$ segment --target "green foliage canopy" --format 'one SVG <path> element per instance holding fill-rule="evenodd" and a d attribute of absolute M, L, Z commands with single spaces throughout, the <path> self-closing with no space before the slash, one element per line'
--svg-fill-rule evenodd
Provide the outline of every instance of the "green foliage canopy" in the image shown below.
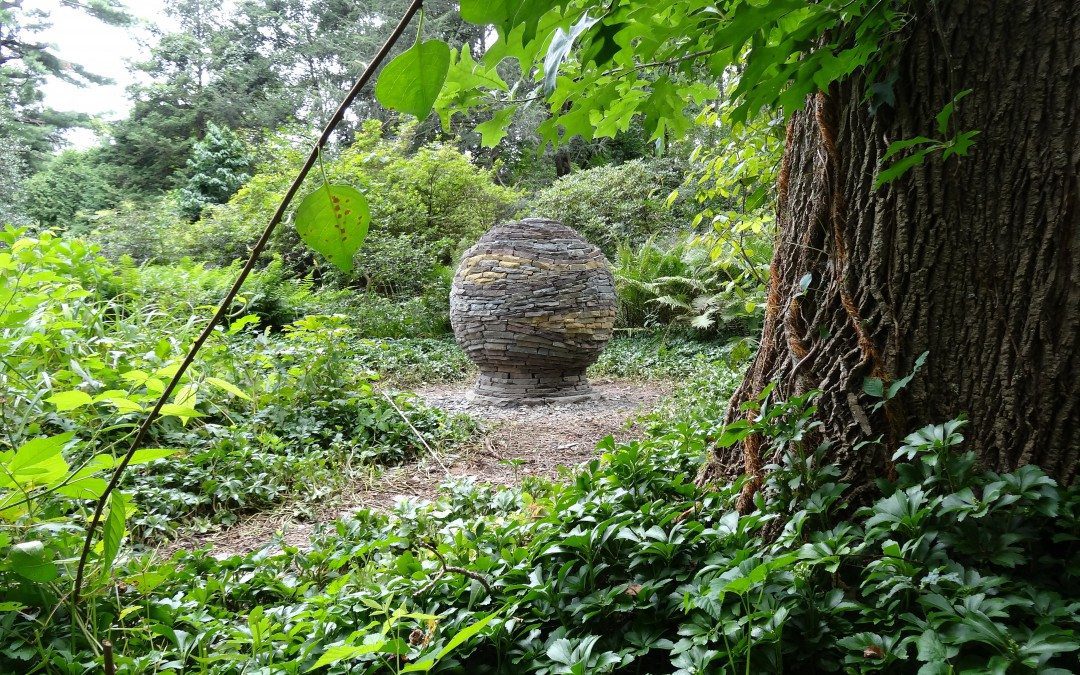
<path fill-rule="evenodd" d="M 789 113 L 803 105 L 805 97 L 862 67 L 868 67 L 873 80 L 892 44 L 889 39 L 903 23 L 905 1 L 878 2 L 871 0 L 808 2 L 801 0 L 733 0 L 720 6 L 706 0 L 637 0 L 614 5 L 596 0 L 564 0 L 560 2 L 490 3 L 479 0 L 462 2 L 462 14 L 467 20 L 496 25 L 498 37 L 473 71 L 489 72 L 505 59 L 516 60 L 522 81 L 545 82 L 551 117 L 539 128 L 543 140 L 556 145 L 573 137 L 612 137 L 640 117 L 650 137 L 662 144 L 667 137 L 681 137 L 690 127 L 697 106 L 724 93 L 734 105 L 731 118 L 739 123 L 767 108 Z M 444 116 L 472 106 L 511 99 L 502 87 L 476 82 L 469 92 L 459 87 L 452 106 L 444 106 Z M 873 93 L 881 101 L 892 93 L 884 81 Z M 720 86 L 735 76 L 738 72 L 732 88 Z"/>

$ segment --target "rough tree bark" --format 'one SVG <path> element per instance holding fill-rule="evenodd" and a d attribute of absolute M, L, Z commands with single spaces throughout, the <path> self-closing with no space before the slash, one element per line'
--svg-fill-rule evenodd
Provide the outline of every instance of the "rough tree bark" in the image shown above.
<path fill-rule="evenodd" d="M 904 43 L 894 60 L 896 105 L 871 114 L 865 101 L 866 79 L 860 75 L 815 97 L 790 122 L 779 187 L 776 242 L 760 351 L 730 404 L 728 421 L 747 414 L 738 408 L 775 380 L 779 399 L 820 388 L 818 407 L 825 437 L 836 442 L 832 457 L 856 483 L 891 474 L 890 455 L 904 435 L 918 426 L 966 414 L 971 422 L 963 434 L 985 467 L 1007 471 L 1032 462 L 1064 484 L 1076 480 L 1080 457 L 1080 6 L 1074 0 L 955 0 L 917 4 Z M 958 106 L 950 131 L 980 129 L 972 155 L 943 161 L 939 153 L 884 188 L 873 190 L 874 171 L 889 142 L 921 136 L 938 137 L 934 115 L 961 90 L 974 89 Z M 719 451 L 703 472 L 706 480 L 745 472 L 751 477 L 744 498 L 757 488 L 766 463 L 760 439 L 752 437 L 742 446 Z M 872 415 L 873 400 L 861 390 L 865 377 L 881 377 L 888 383 L 911 372 L 917 356 L 928 351 L 926 365 L 900 398 Z M 856 441 L 883 436 L 882 447 L 854 449 Z M 810 288 L 800 296 L 800 279 L 812 273 Z"/>

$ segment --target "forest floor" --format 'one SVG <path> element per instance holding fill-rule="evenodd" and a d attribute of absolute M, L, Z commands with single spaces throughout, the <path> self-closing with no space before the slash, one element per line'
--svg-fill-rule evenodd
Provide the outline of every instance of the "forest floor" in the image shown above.
<path fill-rule="evenodd" d="M 558 477 L 560 467 L 572 467 L 597 457 L 596 444 L 610 434 L 619 442 L 640 437 L 643 430 L 637 420 L 642 415 L 655 410 L 674 387 L 671 382 L 592 379 L 593 389 L 599 396 L 586 402 L 505 408 L 473 405 L 466 398 L 472 381 L 422 386 L 413 391 L 429 405 L 454 413 L 467 413 L 480 423 L 480 431 L 468 442 L 447 452 L 437 448 L 407 463 L 373 470 L 368 474 L 353 477 L 328 497 L 285 504 L 273 510 L 242 517 L 234 525 L 204 533 L 190 533 L 157 549 L 164 557 L 181 548 L 194 549 L 209 546 L 214 556 L 225 556 L 257 550 L 278 537 L 284 545 L 306 547 L 319 526 L 363 508 L 386 509 L 402 499 L 433 500 L 441 484 L 452 479 L 471 478 L 490 485 L 518 485 L 525 476 Z"/>

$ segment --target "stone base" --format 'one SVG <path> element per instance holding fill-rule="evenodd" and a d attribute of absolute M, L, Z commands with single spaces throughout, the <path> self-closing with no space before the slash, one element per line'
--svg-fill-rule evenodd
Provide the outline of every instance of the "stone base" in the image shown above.
<path fill-rule="evenodd" d="M 473 389 L 468 396 L 468 400 L 477 404 L 506 406 L 554 403 L 571 403 L 589 400 L 596 397 L 583 372 L 563 373 L 524 373 L 502 372 L 482 372 L 478 377 Z"/>

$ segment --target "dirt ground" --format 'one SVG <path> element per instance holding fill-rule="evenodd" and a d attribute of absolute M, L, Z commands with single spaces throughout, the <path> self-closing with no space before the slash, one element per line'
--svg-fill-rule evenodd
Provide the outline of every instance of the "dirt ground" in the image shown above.
<path fill-rule="evenodd" d="M 318 526 L 362 508 L 388 508 L 400 499 L 434 499 L 440 484 L 449 478 L 472 477 L 477 481 L 499 485 L 516 485 L 525 476 L 557 477 L 559 467 L 572 467 L 596 457 L 596 443 L 610 434 L 619 442 L 639 437 L 642 431 L 636 418 L 657 408 L 661 399 L 671 393 L 672 383 L 653 381 L 593 380 L 593 389 L 599 396 L 586 402 L 504 408 L 470 404 L 466 398 L 471 382 L 424 386 L 414 390 L 427 404 L 454 413 L 467 413 L 481 423 L 481 433 L 471 442 L 446 453 L 436 448 L 414 461 L 385 469 L 380 474 L 351 480 L 332 497 L 316 505 L 296 503 L 246 517 L 230 527 L 203 534 L 190 534 L 158 549 L 163 556 L 179 549 L 210 546 L 215 557 L 257 550 L 279 534 L 287 545 L 305 547 Z"/>

